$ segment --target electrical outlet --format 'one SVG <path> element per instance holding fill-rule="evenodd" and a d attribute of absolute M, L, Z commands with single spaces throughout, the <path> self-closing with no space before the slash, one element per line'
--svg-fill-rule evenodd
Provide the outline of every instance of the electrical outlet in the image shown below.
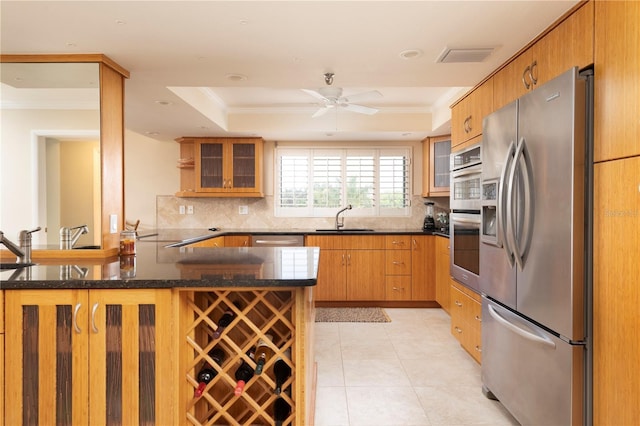
<path fill-rule="evenodd" d="M 248 206 L 239 206 L 239 214 L 242 215 L 247 215 L 248 213 Z"/>
<path fill-rule="evenodd" d="M 188 205 L 187 208 L 187 214 L 194 214 L 194 206 L 192 205 Z"/>
<path fill-rule="evenodd" d="M 186 211 L 184 205 L 180 205 L 179 208 L 179 213 L 180 215 L 184 215 Z"/>
<path fill-rule="evenodd" d="M 117 227 L 118 229 L 117 222 L 117 214 L 111 214 L 110 217 L 110 233 L 113 234 L 117 233 L 118 232 Z"/>

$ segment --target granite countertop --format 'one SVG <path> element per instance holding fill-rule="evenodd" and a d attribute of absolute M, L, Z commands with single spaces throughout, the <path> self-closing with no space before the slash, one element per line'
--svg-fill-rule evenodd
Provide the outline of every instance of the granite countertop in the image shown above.
<path fill-rule="evenodd" d="M 362 231 L 355 231 L 348 228 L 340 231 L 330 229 L 319 231 L 315 229 L 294 229 L 284 230 L 262 229 L 223 229 L 214 228 L 206 229 L 198 228 L 196 229 L 166 229 L 139 231 L 138 239 L 142 242 L 151 242 L 158 243 L 162 242 L 167 245 L 172 244 L 176 246 L 190 244 L 219 236 L 230 235 L 312 235 L 381 235 L 385 234 L 408 235 L 413 235 L 417 234 L 426 235 L 435 235 L 436 231 L 423 231 L 420 229 L 378 229 Z"/>
<path fill-rule="evenodd" d="M 316 284 L 320 249 L 316 247 L 210 248 L 165 247 L 165 242 L 137 244 L 137 255 L 94 260 L 79 260 L 73 263 L 51 260 L 36 261 L 36 265 L 19 269 L 0 270 L 1 289 L 46 289 L 65 288 L 69 289 L 140 288 L 237 287 L 283 287 L 312 286 Z"/>

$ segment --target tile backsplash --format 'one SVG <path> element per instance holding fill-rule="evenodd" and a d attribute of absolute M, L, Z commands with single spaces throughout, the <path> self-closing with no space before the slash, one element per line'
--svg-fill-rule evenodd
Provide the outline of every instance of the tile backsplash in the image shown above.
<path fill-rule="evenodd" d="M 192 229 L 216 227 L 222 230 L 226 229 L 241 230 L 303 230 L 327 228 L 333 228 L 335 218 L 285 217 L 274 217 L 274 196 L 267 196 L 263 198 L 183 198 L 166 195 L 156 196 L 156 224 L 159 229 L 174 228 Z M 350 217 L 347 211 L 345 215 L 345 226 L 350 227 L 381 229 L 421 229 L 426 210 L 424 203 L 425 199 L 419 196 L 414 196 L 412 202 L 412 217 Z M 430 200 L 436 202 L 436 209 L 448 209 L 448 199 L 444 198 Z M 185 206 L 185 211 L 192 205 L 194 214 L 180 214 L 180 206 Z M 239 214 L 239 208 L 246 205 L 249 214 Z"/>

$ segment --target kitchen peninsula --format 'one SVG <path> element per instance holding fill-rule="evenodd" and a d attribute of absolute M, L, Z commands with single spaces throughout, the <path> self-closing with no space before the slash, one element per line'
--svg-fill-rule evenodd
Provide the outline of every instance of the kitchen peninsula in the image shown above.
<path fill-rule="evenodd" d="M 165 247 L 166 242 L 139 242 L 136 256 L 72 262 L 37 261 L 34 267 L 0 271 L 6 321 L 0 331 L 5 339 L 5 373 L 4 397 L 5 424 L 32 423 L 100 424 L 115 421 L 122 424 L 236 424 L 273 423 L 275 401 L 290 407 L 285 424 L 310 424 L 313 417 L 315 370 L 313 355 L 314 288 L 317 277 L 319 249 L 311 247 L 279 248 L 233 248 Z M 256 367 L 250 354 L 260 341 L 267 341 L 272 356 L 266 360 L 262 374 L 252 376 L 241 395 L 234 395 L 236 369 L 243 363 Z M 278 396 L 275 392 L 274 365 L 281 358 L 291 370 Z M 199 383 L 198 372 L 208 367 L 215 369 L 214 378 L 205 384 L 204 393 L 198 397 L 193 394 Z M 224 359 L 217 364 L 211 355 L 213 348 L 223 351 Z M 226 327 L 218 326 L 220 319 L 226 312 L 232 319 Z"/>

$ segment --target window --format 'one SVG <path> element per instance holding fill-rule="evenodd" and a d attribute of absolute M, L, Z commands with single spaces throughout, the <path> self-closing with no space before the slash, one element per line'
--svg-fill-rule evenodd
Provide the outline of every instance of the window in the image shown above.
<path fill-rule="evenodd" d="M 353 214 L 360 216 L 410 216 L 411 176 L 410 148 L 374 148 L 365 149 L 357 148 L 335 149 L 277 148 L 276 153 L 276 216 L 313 217 L 325 217 L 335 215 L 337 209 L 350 204 L 354 207 Z"/>

